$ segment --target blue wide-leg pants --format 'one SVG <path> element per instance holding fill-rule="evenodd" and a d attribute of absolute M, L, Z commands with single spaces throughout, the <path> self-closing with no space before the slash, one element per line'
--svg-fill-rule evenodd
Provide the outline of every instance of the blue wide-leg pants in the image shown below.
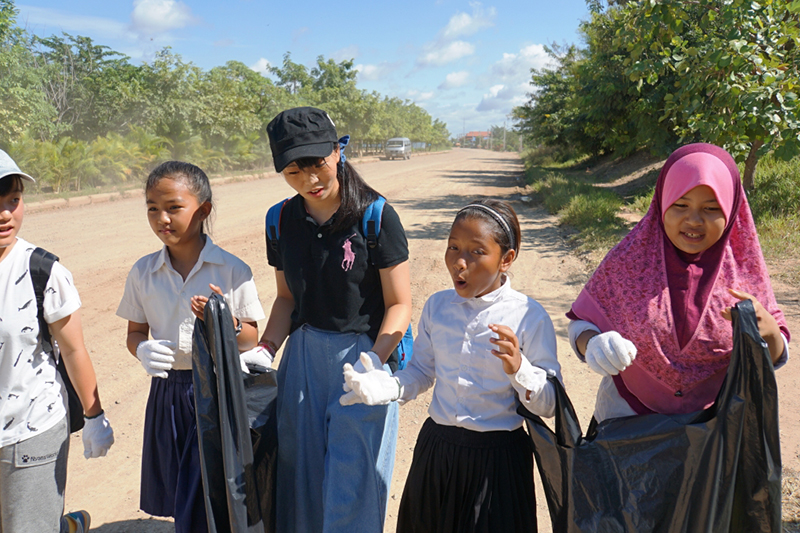
<path fill-rule="evenodd" d="M 373 342 L 367 335 L 324 331 L 306 325 L 293 332 L 286 344 L 278 370 L 277 420 L 279 437 L 277 475 L 277 531 L 281 533 L 308 532 L 376 533 L 382 531 L 387 508 L 387 500 L 393 468 L 398 426 L 398 407 L 394 402 L 388 406 L 340 406 L 339 399 L 343 393 L 343 363 L 355 364 L 361 352 L 371 349 Z"/>

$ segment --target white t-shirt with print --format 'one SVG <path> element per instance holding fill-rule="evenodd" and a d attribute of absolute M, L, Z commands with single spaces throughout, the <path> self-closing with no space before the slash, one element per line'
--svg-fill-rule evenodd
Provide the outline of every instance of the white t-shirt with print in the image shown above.
<path fill-rule="evenodd" d="M 0 447 L 4 447 L 33 437 L 55 426 L 66 414 L 61 381 L 57 375 L 56 364 L 51 355 L 43 352 L 39 338 L 39 326 L 36 300 L 29 269 L 30 255 L 36 246 L 18 237 L 16 243 L 8 256 L 0 262 L 0 291 L 4 295 L 0 301 Z M 70 272 L 57 261 L 53 266 L 46 288 L 43 306 L 46 323 L 53 323 L 70 315 L 80 308 L 81 302 Z"/>
<path fill-rule="evenodd" d="M 185 280 L 172 266 L 165 246 L 159 251 L 140 258 L 134 265 L 128 276 L 123 296 L 116 313 L 120 317 L 133 322 L 149 324 L 151 339 L 174 341 L 177 347 L 173 370 L 192 369 L 192 340 L 195 318 L 191 310 L 190 297 L 197 295 L 210 296 L 209 283 L 220 287 L 233 316 L 244 322 L 258 321 L 265 318 L 251 270 L 246 263 L 213 243 L 210 237 L 206 236 L 206 243 L 196 263 Z"/>

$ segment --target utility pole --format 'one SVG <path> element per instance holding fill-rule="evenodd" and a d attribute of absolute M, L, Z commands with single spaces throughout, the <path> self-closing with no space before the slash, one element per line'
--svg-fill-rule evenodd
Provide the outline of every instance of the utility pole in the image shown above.
<path fill-rule="evenodd" d="M 506 122 L 504 119 L 503 136 L 503 152 L 507 151 L 506 150 Z"/>

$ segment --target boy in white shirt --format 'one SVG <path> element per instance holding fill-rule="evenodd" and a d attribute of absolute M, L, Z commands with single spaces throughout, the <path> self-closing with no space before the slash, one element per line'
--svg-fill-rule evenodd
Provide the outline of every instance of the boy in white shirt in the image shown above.
<path fill-rule="evenodd" d="M 63 516 L 69 434 L 66 406 L 66 394 L 53 355 L 43 349 L 40 337 L 37 302 L 29 269 L 31 254 L 36 247 L 17 236 L 22 224 L 24 209 L 23 199 L 24 181 L 35 183 L 33 178 L 23 173 L 6 153 L 0 150 L 0 290 L 4 296 L 0 302 L 0 530 L 5 533 L 42 532 L 81 533 L 89 529 L 89 515 L 83 510 Z M 94 371 L 84 344 L 79 312 L 81 302 L 69 271 L 56 261 L 53 265 L 44 293 L 43 313 L 85 412 L 85 425 L 83 429 L 84 454 L 86 458 L 104 456 L 114 441 L 113 432 L 101 406 Z"/>

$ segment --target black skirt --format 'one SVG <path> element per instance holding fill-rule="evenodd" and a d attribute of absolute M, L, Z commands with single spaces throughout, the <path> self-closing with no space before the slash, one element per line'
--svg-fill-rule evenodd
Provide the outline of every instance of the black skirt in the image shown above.
<path fill-rule="evenodd" d="M 397 533 L 469 533 L 474 532 L 489 533 L 536 532 L 537 528 L 531 441 L 522 428 L 512 431 L 477 432 L 461 428 L 436 424 L 429 417 L 421 428 L 399 509 Z"/>

